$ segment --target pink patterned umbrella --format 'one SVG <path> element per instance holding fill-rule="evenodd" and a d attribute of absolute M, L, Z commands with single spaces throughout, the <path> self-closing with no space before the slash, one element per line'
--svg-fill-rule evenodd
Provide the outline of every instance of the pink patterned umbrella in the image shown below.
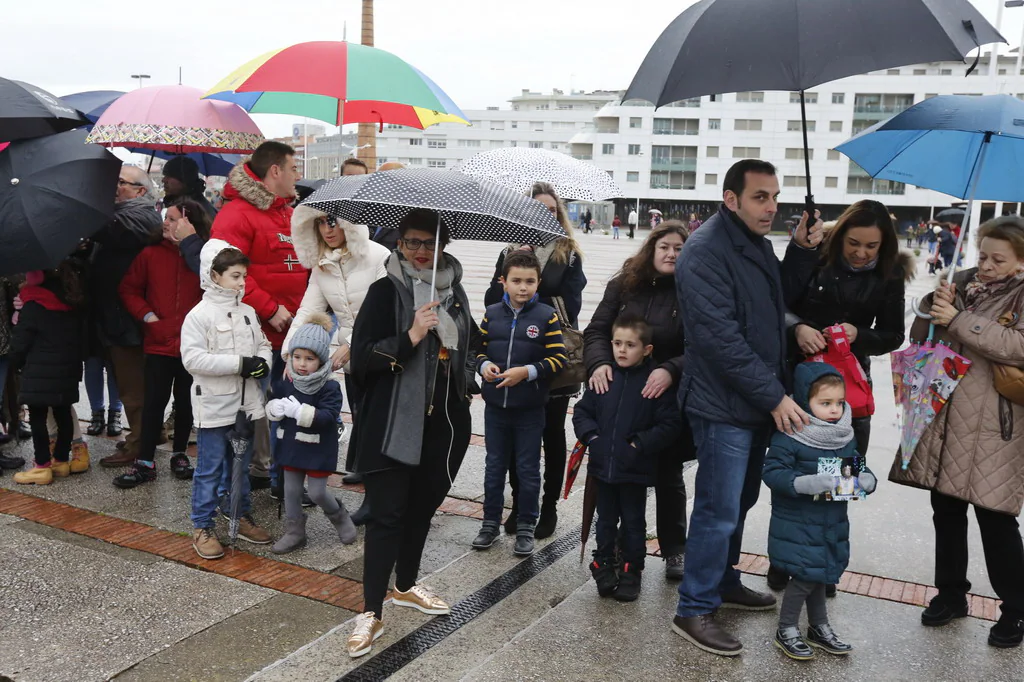
<path fill-rule="evenodd" d="M 248 153 L 256 149 L 264 140 L 259 128 L 247 113 L 237 105 L 229 102 L 202 99 L 203 91 L 197 88 L 179 85 L 142 88 L 128 93 L 114 101 L 97 121 L 87 141 L 107 146 L 142 148 L 181 154 L 195 152 L 226 153 Z"/>

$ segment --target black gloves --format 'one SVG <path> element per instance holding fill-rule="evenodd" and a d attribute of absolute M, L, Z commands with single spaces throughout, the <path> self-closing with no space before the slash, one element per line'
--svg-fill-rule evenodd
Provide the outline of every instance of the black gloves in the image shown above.
<path fill-rule="evenodd" d="M 267 376 L 270 372 L 270 368 L 268 364 L 261 356 L 243 357 L 240 375 L 243 378 L 254 378 L 259 379 Z"/>

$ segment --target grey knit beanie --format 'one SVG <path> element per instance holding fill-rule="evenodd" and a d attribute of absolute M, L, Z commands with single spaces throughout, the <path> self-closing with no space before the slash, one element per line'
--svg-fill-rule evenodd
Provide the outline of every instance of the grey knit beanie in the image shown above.
<path fill-rule="evenodd" d="M 297 329 L 292 338 L 288 348 L 290 354 L 297 349 L 307 349 L 317 355 L 322 365 L 328 362 L 330 355 L 330 343 L 331 337 L 330 333 L 332 326 L 330 318 L 326 314 L 317 313 L 310 316 L 307 322 Z"/>

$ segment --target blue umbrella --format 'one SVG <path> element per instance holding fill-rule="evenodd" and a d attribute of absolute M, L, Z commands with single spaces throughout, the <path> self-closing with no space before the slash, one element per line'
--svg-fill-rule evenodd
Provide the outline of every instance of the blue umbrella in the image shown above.
<path fill-rule="evenodd" d="M 860 166 L 872 177 L 902 182 L 942 192 L 969 201 L 963 225 L 968 224 L 975 199 L 1016 202 L 1024 201 L 1024 102 L 1008 95 L 974 96 L 953 95 L 933 97 L 917 104 L 892 118 L 869 128 L 836 148 Z M 966 226 L 961 232 L 957 246 L 958 254 L 967 232 Z"/>
<path fill-rule="evenodd" d="M 118 91 L 86 91 L 65 96 L 60 98 L 64 103 L 81 112 L 91 123 L 95 123 L 113 101 L 126 93 Z M 198 152 L 186 155 L 197 163 L 200 173 L 205 176 L 227 176 L 231 169 L 241 161 L 242 155 L 234 154 L 202 153 Z M 129 148 L 130 152 L 166 160 L 173 158 L 176 154 L 169 152 Z M 86 127 L 91 130 L 91 125 Z"/>

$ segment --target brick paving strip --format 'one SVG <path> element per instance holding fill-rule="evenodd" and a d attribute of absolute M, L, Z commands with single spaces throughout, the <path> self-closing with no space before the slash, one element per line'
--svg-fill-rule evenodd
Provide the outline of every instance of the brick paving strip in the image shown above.
<path fill-rule="evenodd" d="M 253 555 L 242 550 L 228 551 L 221 560 L 204 560 L 195 555 L 190 537 L 21 493 L 0 489 L 0 512 L 69 532 L 156 555 L 181 564 L 281 592 L 311 599 L 357 612 L 362 609 L 362 586 L 360 582 L 288 563 Z M 921 607 L 925 606 L 938 591 L 932 586 L 846 571 L 837 587 L 839 591 Z M 968 594 L 969 615 L 992 622 L 998 619 L 999 600 L 981 595 Z M 482 520 L 483 508 L 480 502 L 447 497 L 439 510 L 443 513 Z M 768 556 L 743 553 L 737 568 L 744 573 L 765 576 L 769 565 Z M 339 476 L 331 476 L 330 485 L 361 493 L 363 486 L 342 485 Z M 648 555 L 660 556 L 656 539 L 647 540 Z"/>

